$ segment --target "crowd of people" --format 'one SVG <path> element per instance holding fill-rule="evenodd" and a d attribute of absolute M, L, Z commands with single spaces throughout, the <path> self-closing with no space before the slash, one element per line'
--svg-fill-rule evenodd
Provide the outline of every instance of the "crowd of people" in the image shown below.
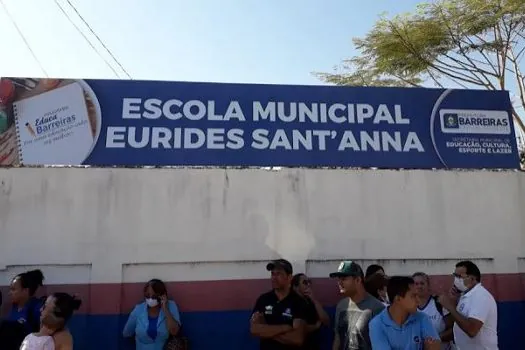
<path fill-rule="evenodd" d="M 461 261 L 455 265 L 454 280 L 449 292 L 438 296 L 431 294 L 429 275 L 419 271 L 410 276 L 387 276 L 380 265 L 369 265 L 365 275 L 360 265 L 352 261 L 343 261 L 329 277 L 335 279 L 343 297 L 336 307 L 333 329 L 334 333 L 332 350 L 447 350 L 451 349 L 470 350 L 497 350 L 497 309 L 495 299 L 481 283 L 480 269 L 472 261 Z M 320 350 L 319 333 L 321 328 L 329 326 L 329 317 L 313 296 L 311 280 L 304 274 L 293 275 L 292 263 L 281 259 L 269 263 L 266 267 L 271 273 L 272 290 L 261 295 L 256 301 L 250 323 L 250 331 L 253 336 L 260 338 L 260 350 Z"/>
<path fill-rule="evenodd" d="M 342 298 L 336 307 L 333 327 L 329 315 L 315 296 L 310 278 L 304 273 L 294 274 L 292 264 L 284 258 L 267 263 L 266 269 L 271 273 L 272 290 L 261 295 L 256 301 L 250 321 L 250 333 L 260 339 L 260 350 L 317 350 L 321 348 L 320 330 L 332 326 L 334 333 L 332 350 L 451 350 L 498 349 L 497 332 L 497 309 L 495 299 L 481 283 L 480 269 L 472 261 L 461 261 L 455 265 L 454 280 L 449 292 L 438 296 L 431 293 L 431 278 L 423 272 L 417 272 L 410 276 L 388 276 L 380 265 L 369 265 L 364 274 L 360 265 L 352 261 L 343 261 L 329 277 L 336 280 Z M 75 311 L 79 309 L 82 301 L 66 293 L 54 293 L 44 298 L 36 298 L 36 293 L 43 284 L 44 276 L 39 269 L 16 275 L 11 282 L 8 296 L 12 305 L 9 314 L 0 324 L 0 350 L 73 350 L 73 339 L 66 325 Z M 188 341 L 181 333 L 182 325 L 178 308 L 174 300 L 169 300 L 166 286 L 161 280 L 153 279 L 144 286 L 144 300 L 133 308 L 123 329 L 123 336 L 133 340 L 137 350 L 188 350 Z"/>

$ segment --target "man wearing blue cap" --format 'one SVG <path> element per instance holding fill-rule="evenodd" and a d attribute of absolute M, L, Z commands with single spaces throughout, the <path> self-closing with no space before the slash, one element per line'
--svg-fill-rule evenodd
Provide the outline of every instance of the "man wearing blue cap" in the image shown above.
<path fill-rule="evenodd" d="M 337 278 L 340 291 L 345 297 L 338 304 L 336 308 L 335 323 L 335 335 L 332 350 L 372 350 L 369 334 L 368 324 L 370 320 L 384 309 L 384 304 L 366 292 L 364 285 L 364 274 L 360 265 L 352 261 L 343 261 L 336 272 L 330 274 L 330 278 Z"/>

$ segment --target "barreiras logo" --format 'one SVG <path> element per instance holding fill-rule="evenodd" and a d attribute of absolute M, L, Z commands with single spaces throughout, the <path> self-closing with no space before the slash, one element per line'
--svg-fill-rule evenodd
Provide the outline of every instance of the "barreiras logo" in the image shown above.
<path fill-rule="evenodd" d="M 444 119 L 445 127 L 447 128 L 451 128 L 455 129 L 459 128 L 459 120 L 458 114 L 454 113 L 448 113 L 444 115 Z"/>
<path fill-rule="evenodd" d="M 492 134 L 507 135 L 511 133 L 511 120 L 507 111 L 474 110 L 460 110 L 444 109 L 440 111 L 441 127 L 442 133 L 469 134 Z"/>

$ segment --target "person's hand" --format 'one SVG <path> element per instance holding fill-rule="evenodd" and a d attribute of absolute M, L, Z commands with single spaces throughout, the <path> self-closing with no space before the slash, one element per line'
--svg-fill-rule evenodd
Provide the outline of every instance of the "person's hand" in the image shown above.
<path fill-rule="evenodd" d="M 449 296 L 451 300 L 456 301 L 458 300 L 461 295 L 461 293 L 454 285 L 449 291 Z"/>
<path fill-rule="evenodd" d="M 440 341 L 436 339 L 430 338 L 426 338 L 424 341 L 424 349 L 427 350 L 440 350 Z"/>
<path fill-rule="evenodd" d="M 168 305 L 168 300 L 167 295 L 164 295 L 160 297 L 160 301 L 161 305 L 162 308 L 166 309 Z"/>
<path fill-rule="evenodd" d="M 453 299 L 449 296 L 443 294 L 438 297 L 438 301 L 443 307 L 444 308 L 450 311 L 451 310 L 455 308 L 455 303 Z"/>
<path fill-rule="evenodd" d="M 315 299 L 315 297 L 312 289 L 310 288 L 304 292 L 304 295 L 311 299 L 313 302 Z"/>

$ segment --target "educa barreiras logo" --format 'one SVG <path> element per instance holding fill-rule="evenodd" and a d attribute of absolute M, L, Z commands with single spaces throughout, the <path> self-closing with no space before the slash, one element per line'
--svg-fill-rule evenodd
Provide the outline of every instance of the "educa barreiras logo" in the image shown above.
<path fill-rule="evenodd" d="M 35 120 L 34 125 L 28 122 L 25 125 L 25 126 L 32 137 L 36 137 L 55 131 L 65 128 L 75 123 L 76 119 L 75 115 L 71 115 L 59 117 L 57 113 L 53 114 L 45 115 Z"/>

